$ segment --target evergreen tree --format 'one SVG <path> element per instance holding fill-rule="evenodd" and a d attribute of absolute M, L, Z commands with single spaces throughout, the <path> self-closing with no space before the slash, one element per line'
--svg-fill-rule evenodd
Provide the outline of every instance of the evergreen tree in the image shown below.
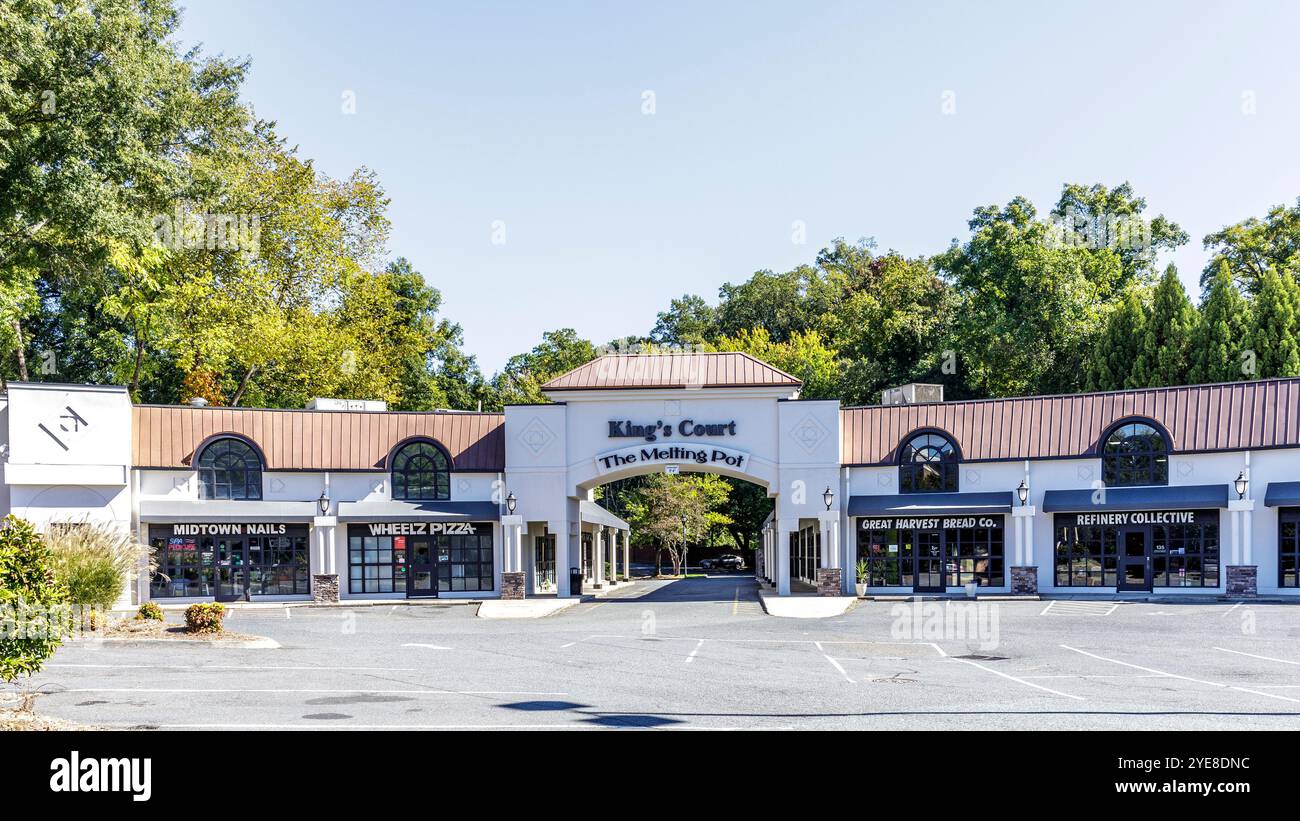
<path fill-rule="evenodd" d="M 1221 262 L 1210 279 L 1200 309 L 1200 319 L 1192 344 L 1192 382 L 1199 384 L 1237 380 L 1250 376 L 1243 368 L 1244 361 L 1242 357 L 1251 329 L 1251 307 L 1236 285 L 1226 262 Z"/>
<path fill-rule="evenodd" d="M 1129 386 L 1132 372 L 1144 334 L 1149 293 L 1147 288 L 1136 284 L 1127 289 L 1122 299 L 1113 306 L 1094 344 L 1087 365 L 1085 389 L 1091 391 L 1119 390 Z"/>
<path fill-rule="evenodd" d="M 1261 378 L 1292 376 L 1300 375 L 1300 286 L 1290 274 L 1269 268 L 1262 274 L 1255 304 L 1253 327 L 1250 336 L 1250 348 L 1255 358 L 1255 376 Z"/>
<path fill-rule="evenodd" d="M 1179 279 L 1175 266 L 1170 264 L 1155 287 L 1152 302 L 1131 376 L 1130 387 L 1156 387 L 1188 383 L 1190 375 L 1190 355 L 1192 339 L 1198 320 L 1198 316 Z"/>

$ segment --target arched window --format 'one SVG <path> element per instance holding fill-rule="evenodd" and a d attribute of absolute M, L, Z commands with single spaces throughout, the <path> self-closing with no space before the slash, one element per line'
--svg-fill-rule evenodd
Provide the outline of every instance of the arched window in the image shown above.
<path fill-rule="evenodd" d="M 959 487 L 959 454 L 953 442 L 945 436 L 935 433 L 922 433 L 909 438 L 899 450 L 899 486 L 901 492 L 906 493 L 957 491 Z"/>
<path fill-rule="evenodd" d="M 200 498 L 215 500 L 260 500 L 262 496 L 262 462 L 254 448 L 241 439 L 227 437 L 217 439 L 206 446 L 198 457 L 197 467 L 200 484 Z"/>
<path fill-rule="evenodd" d="M 424 501 L 431 500 L 447 500 L 450 496 L 450 462 L 445 452 L 431 442 L 415 441 L 400 448 L 392 459 L 392 498 L 396 500 Z"/>
<path fill-rule="evenodd" d="M 1168 444 L 1163 434 L 1150 423 L 1136 421 L 1124 423 L 1114 428 L 1106 438 L 1102 450 L 1103 482 L 1108 486 L 1168 485 Z"/>

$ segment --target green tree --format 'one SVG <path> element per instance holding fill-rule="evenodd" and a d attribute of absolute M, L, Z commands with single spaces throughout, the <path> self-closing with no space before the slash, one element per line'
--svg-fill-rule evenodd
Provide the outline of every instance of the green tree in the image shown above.
<path fill-rule="evenodd" d="M 725 527 L 737 549 L 747 552 L 753 550 L 758 540 L 764 523 L 773 510 L 773 500 L 769 498 L 766 489 L 759 485 L 743 480 L 730 477 L 723 478 L 732 487 L 726 501 L 718 511 L 731 521 Z M 752 562 L 751 557 L 745 560 Z"/>
<path fill-rule="evenodd" d="M 1259 278 L 1258 292 L 1254 302 L 1253 323 L 1249 338 L 1250 348 L 1255 358 L 1255 378 L 1287 377 L 1300 375 L 1300 288 L 1295 279 L 1267 266 Z"/>
<path fill-rule="evenodd" d="M 688 294 L 671 301 L 669 309 L 658 314 L 656 323 L 649 335 L 650 341 L 662 345 L 699 345 L 717 336 L 717 318 L 715 309 L 700 296 Z"/>
<path fill-rule="evenodd" d="M 0 634 L 0 680 L 11 682 L 20 675 L 34 674 L 55 651 L 72 628 L 71 612 L 67 607 L 68 592 L 66 586 L 55 578 L 50 547 L 27 521 L 9 515 L 0 524 L 0 605 L 9 624 Z"/>
<path fill-rule="evenodd" d="M 1148 287 L 1135 283 L 1128 288 L 1124 296 L 1109 307 L 1103 329 L 1092 346 L 1086 368 L 1085 389 L 1089 391 L 1109 391 L 1134 387 L 1133 370 L 1145 333 L 1151 295 Z"/>
<path fill-rule="evenodd" d="M 1204 246 L 1214 252 L 1202 275 L 1202 286 L 1207 285 L 1216 274 L 1221 265 L 1226 265 L 1234 279 L 1241 284 L 1247 293 L 1253 295 L 1260 291 L 1264 274 L 1270 270 L 1289 273 L 1293 277 L 1300 276 L 1300 198 L 1294 207 L 1274 206 L 1263 219 L 1253 217 L 1210 234 L 1204 238 Z"/>
<path fill-rule="evenodd" d="M 1242 355 L 1252 325 L 1250 305 L 1241 293 L 1232 276 L 1230 268 L 1226 261 L 1221 261 L 1215 268 L 1215 276 L 1210 280 L 1199 310 L 1200 319 L 1192 340 L 1192 365 L 1191 382 L 1199 384 L 1232 381 L 1244 378 Z"/>
<path fill-rule="evenodd" d="M 669 475 L 660 473 L 647 475 L 643 481 L 629 491 L 625 502 L 627 513 L 626 518 L 634 533 L 669 551 L 675 575 L 682 575 L 687 564 L 687 551 L 690 541 L 704 538 L 715 528 L 728 526 L 732 522 L 723 511 L 733 487 L 716 474 L 689 474 Z"/>
<path fill-rule="evenodd" d="M 572 327 L 543 333 L 543 341 L 529 352 L 513 356 L 491 382 L 495 406 L 516 403 L 538 403 L 547 401 L 539 387 L 549 380 L 596 358 L 598 351 L 590 341 L 580 338 Z"/>
<path fill-rule="evenodd" d="M 1191 366 L 1192 343 L 1199 317 L 1192 305 L 1178 276 L 1176 268 L 1171 263 L 1154 289 L 1150 312 L 1144 324 L 1144 328 L 1130 380 L 1134 387 L 1154 387 L 1183 384 L 1187 383 Z"/>
<path fill-rule="evenodd" d="M 800 395 L 807 399 L 821 399 L 838 398 L 838 387 L 841 368 L 837 353 L 828 347 L 818 331 L 795 331 L 785 342 L 775 343 L 765 328 L 757 328 L 750 331 L 742 331 L 734 337 L 722 337 L 714 344 L 719 351 L 738 351 L 747 353 L 800 379 L 803 383 Z"/>

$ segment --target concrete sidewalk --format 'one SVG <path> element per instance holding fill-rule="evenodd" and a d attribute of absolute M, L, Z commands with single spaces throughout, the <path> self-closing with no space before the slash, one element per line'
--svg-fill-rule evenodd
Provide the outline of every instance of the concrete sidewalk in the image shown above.
<path fill-rule="evenodd" d="M 814 619 L 827 618 L 842 615 L 852 609 L 857 603 L 856 597 L 839 596 L 835 597 L 826 597 L 811 595 L 779 596 L 773 591 L 760 589 L 758 593 L 761 604 L 768 615 L 785 618 Z"/>

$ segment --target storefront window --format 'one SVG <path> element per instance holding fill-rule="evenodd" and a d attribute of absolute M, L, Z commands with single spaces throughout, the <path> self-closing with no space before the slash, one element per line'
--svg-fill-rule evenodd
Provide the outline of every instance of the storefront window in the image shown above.
<path fill-rule="evenodd" d="M 1105 441 L 1102 454 L 1103 480 L 1108 487 L 1168 485 L 1168 445 L 1163 435 L 1151 425 L 1139 422 L 1122 425 L 1113 430 Z"/>
<path fill-rule="evenodd" d="M 1279 512 L 1279 587 L 1300 587 L 1300 508 L 1285 508 Z"/>
<path fill-rule="evenodd" d="M 954 587 L 972 584 L 982 587 L 1003 586 L 1005 582 L 1003 516 L 984 516 L 980 517 L 946 517 L 883 519 L 861 519 L 857 527 L 858 559 L 867 561 L 869 576 L 868 585 L 878 587 L 915 587 L 944 587 Z"/>
<path fill-rule="evenodd" d="M 200 551 L 200 539 L 195 536 L 169 536 L 153 537 L 150 541 L 157 567 L 150 581 L 150 598 L 195 597 L 213 595 L 213 556 L 210 538 L 203 552 Z"/>
<path fill-rule="evenodd" d="M 201 499 L 222 500 L 260 500 L 262 496 L 262 465 L 260 457 L 248 443 L 236 438 L 222 438 L 216 440 L 204 448 L 197 461 L 197 468 L 200 485 L 199 494 Z"/>
<path fill-rule="evenodd" d="M 959 488 L 959 467 L 957 450 L 951 440 L 939 434 L 926 433 L 912 437 L 900 449 L 899 483 L 900 491 L 904 493 L 935 492 L 956 492 Z"/>
<path fill-rule="evenodd" d="M 158 567 L 150 582 L 150 598 L 195 597 L 234 597 L 272 595 L 306 595 L 310 593 L 308 528 L 304 525 L 276 524 L 179 524 L 170 526 L 152 525 L 150 543 Z"/>
<path fill-rule="evenodd" d="M 413 596 L 434 595 L 439 592 L 473 592 L 494 590 L 492 525 L 455 525 L 456 533 L 436 532 L 441 523 L 410 523 L 405 534 L 349 535 L 349 591 L 354 594 L 377 593 L 406 593 Z"/>
<path fill-rule="evenodd" d="M 1118 587 L 1125 583 L 1134 587 L 1218 587 L 1220 565 L 1218 511 L 1166 511 L 1095 514 L 1059 514 L 1056 519 L 1055 582 L 1057 587 Z M 1106 517 L 1108 524 L 1079 524 L 1079 520 Z M 1127 568 L 1128 579 L 1121 578 L 1121 564 Z"/>
<path fill-rule="evenodd" d="M 420 501 L 445 500 L 450 498 L 450 468 L 448 456 L 438 447 L 431 442 L 417 441 L 402 447 L 394 456 L 392 462 L 392 498 L 398 500 Z"/>
<path fill-rule="evenodd" d="M 1056 586 L 1101 587 L 1113 587 L 1117 585 L 1118 541 L 1118 528 L 1111 526 L 1061 526 L 1057 531 L 1055 563 L 1056 569 Z"/>

